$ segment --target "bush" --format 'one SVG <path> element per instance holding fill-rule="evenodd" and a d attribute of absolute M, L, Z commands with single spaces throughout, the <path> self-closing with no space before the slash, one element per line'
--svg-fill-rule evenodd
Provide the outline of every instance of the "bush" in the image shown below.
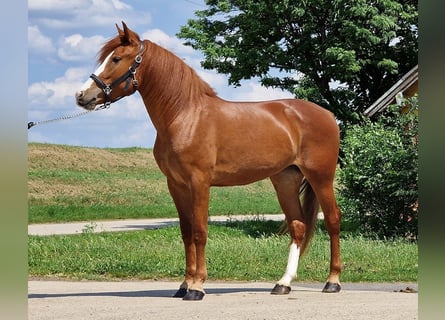
<path fill-rule="evenodd" d="M 402 236 L 417 239 L 418 231 L 418 176 L 417 172 L 418 156 L 417 140 L 418 134 L 418 102 L 416 97 L 406 101 L 404 112 L 400 113 L 400 106 L 390 106 L 385 113 L 380 116 L 376 122 L 367 121 L 359 125 L 354 125 L 346 129 L 342 144 L 341 168 L 338 175 L 339 183 L 338 192 L 339 204 L 342 209 L 344 220 L 357 226 L 359 231 L 368 235 L 374 235 L 380 238 L 392 238 Z"/>

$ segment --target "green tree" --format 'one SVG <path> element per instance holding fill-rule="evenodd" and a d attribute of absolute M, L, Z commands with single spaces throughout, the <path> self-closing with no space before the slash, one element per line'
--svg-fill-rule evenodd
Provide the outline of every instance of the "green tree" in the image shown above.
<path fill-rule="evenodd" d="M 338 199 L 343 212 L 343 220 L 358 225 L 358 230 L 366 234 L 376 235 L 380 238 L 390 238 L 400 236 L 413 238 L 417 239 L 418 231 L 418 144 L 418 101 L 415 97 L 406 101 L 405 111 L 401 113 L 399 105 L 390 106 L 374 123 L 367 119 L 360 124 L 348 126 L 342 144 L 343 153 L 342 167 L 338 172 Z"/>
<path fill-rule="evenodd" d="M 364 110 L 405 73 L 417 64 L 418 13 L 417 1 L 403 0 L 302 0 L 298 1 L 286 0 L 279 1 L 261 0 L 206 0 L 206 10 L 195 11 L 196 19 L 189 20 L 187 25 L 182 27 L 177 36 L 186 40 L 186 44 L 203 52 L 205 59 L 201 66 L 229 75 L 229 84 L 240 85 L 241 80 L 259 76 L 262 85 L 281 88 L 294 93 L 296 97 L 313 101 L 334 112 L 338 118 L 344 121 L 358 120 L 356 115 Z"/>

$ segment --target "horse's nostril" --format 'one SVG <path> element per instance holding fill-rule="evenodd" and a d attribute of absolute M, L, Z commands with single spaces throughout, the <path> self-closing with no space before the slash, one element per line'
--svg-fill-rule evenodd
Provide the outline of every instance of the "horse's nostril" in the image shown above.
<path fill-rule="evenodd" d="M 78 99 L 82 98 L 84 94 L 84 92 L 82 91 L 78 91 L 80 92 L 76 92 L 75 97 Z"/>

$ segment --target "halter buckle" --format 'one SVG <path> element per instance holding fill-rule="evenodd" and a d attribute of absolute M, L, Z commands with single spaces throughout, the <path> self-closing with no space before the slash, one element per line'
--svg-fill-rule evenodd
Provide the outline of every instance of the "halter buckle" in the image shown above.
<path fill-rule="evenodd" d="M 110 95 L 112 91 L 112 89 L 110 85 L 106 85 L 103 89 L 104 92 L 107 97 L 110 96 Z"/>

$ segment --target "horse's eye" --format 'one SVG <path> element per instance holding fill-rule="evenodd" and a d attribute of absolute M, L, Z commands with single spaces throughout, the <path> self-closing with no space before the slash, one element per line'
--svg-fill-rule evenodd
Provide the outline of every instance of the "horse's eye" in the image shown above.
<path fill-rule="evenodd" d="M 112 58 L 112 62 L 114 63 L 118 63 L 121 59 L 121 57 L 116 56 Z"/>

